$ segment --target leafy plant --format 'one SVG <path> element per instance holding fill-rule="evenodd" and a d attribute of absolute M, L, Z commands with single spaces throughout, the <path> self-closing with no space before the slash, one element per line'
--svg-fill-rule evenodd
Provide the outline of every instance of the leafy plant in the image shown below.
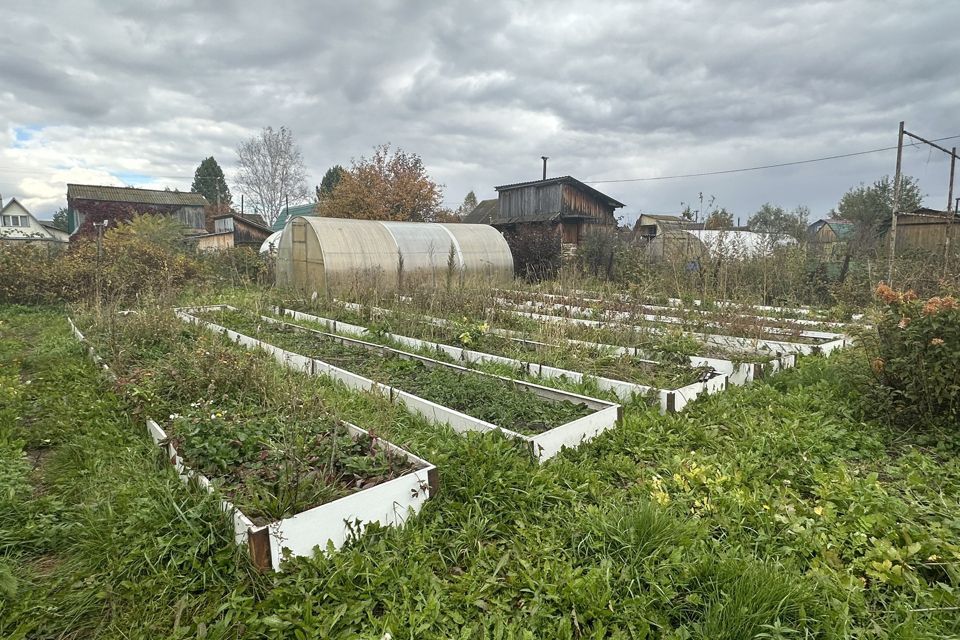
<path fill-rule="evenodd" d="M 875 338 L 870 341 L 870 365 L 877 382 L 889 395 L 890 402 L 901 410 L 927 420 L 956 424 L 960 417 L 960 301 L 952 295 L 945 294 L 924 300 L 911 291 L 898 292 L 881 283 L 876 290 L 876 295 L 883 306 L 877 321 Z"/>

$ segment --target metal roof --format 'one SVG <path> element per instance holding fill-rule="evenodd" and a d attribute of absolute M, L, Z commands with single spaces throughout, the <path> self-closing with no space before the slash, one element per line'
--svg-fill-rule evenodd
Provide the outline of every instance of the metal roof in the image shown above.
<path fill-rule="evenodd" d="M 503 185 L 494 187 L 497 192 L 533 186 L 545 186 L 558 183 L 569 184 L 580 190 L 585 192 L 604 202 L 609 206 L 616 208 L 624 207 L 625 205 L 594 188 L 570 176 L 563 176 L 554 178 Z"/>
<path fill-rule="evenodd" d="M 200 193 L 186 192 L 94 185 L 67 184 L 67 197 L 73 199 L 90 200 L 158 205 L 187 206 L 205 206 L 209 203 Z"/>
<path fill-rule="evenodd" d="M 271 227 L 272 231 L 278 231 L 284 228 L 288 220 L 296 217 L 313 215 L 317 215 L 317 202 L 302 204 L 283 208 Z"/>

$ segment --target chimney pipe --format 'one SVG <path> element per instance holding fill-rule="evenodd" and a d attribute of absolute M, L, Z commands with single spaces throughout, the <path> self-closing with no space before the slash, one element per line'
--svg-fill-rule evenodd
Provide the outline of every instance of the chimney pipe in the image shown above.
<path fill-rule="evenodd" d="M 547 161 L 549 157 L 547 156 L 541 156 L 541 158 L 543 162 L 543 166 L 542 179 L 545 180 L 547 179 Z"/>

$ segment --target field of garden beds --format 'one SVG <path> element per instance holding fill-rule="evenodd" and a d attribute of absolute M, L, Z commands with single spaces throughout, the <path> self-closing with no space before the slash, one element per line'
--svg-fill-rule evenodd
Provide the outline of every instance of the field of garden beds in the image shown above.
<path fill-rule="evenodd" d="M 468 371 L 458 371 L 436 366 L 428 366 L 421 361 L 405 358 L 395 352 L 374 351 L 356 342 L 337 340 L 333 335 L 300 330 L 293 326 L 266 322 L 254 314 L 238 310 L 220 310 L 196 314 L 202 318 L 287 350 L 314 358 L 382 383 L 408 391 L 429 400 L 491 423 L 504 426 L 521 434 L 534 435 L 590 414 L 591 410 L 583 404 L 547 400 L 498 377 L 475 375 Z"/>
<path fill-rule="evenodd" d="M 698 399 L 681 413 L 664 415 L 640 402 L 626 405 L 620 424 L 542 464 L 515 442 L 496 433 L 461 433 L 430 422 L 384 397 L 280 366 L 274 359 L 174 317 L 170 304 L 121 315 L 114 310 L 73 309 L 77 324 L 118 377 L 114 383 L 101 374 L 70 335 L 63 309 L 0 308 L 0 548 L 0 637 L 601 638 L 946 638 L 960 633 L 960 435 L 930 428 L 895 426 L 864 410 L 859 384 L 868 369 L 856 344 L 827 357 L 802 355 L 791 368 Z M 680 334 L 641 336 L 618 326 L 589 327 L 514 317 L 477 294 L 477 300 L 359 301 L 357 308 L 320 300 L 301 308 L 368 328 L 370 341 L 389 332 L 418 337 L 579 370 L 663 384 L 689 381 L 694 357 L 729 356 L 730 362 L 770 362 L 770 353 L 701 352 L 702 343 Z M 276 345 L 461 407 L 497 420 L 544 426 L 583 415 L 577 404 L 519 400 L 510 384 L 459 373 L 453 382 L 433 367 L 257 319 L 289 295 L 244 291 L 182 300 L 178 304 L 233 303 L 245 312 L 212 312 L 201 317 Z M 264 522 L 387 483 L 412 468 L 375 443 L 390 442 L 440 470 L 437 492 L 399 526 L 371 526 L 336 551 L 286 560 L 280 573 L 254 571 L 218 501 L 225 496 Z M 187 465 L 213 480 L 215 495 L 181 482 L 142 428 L 147 416 L 163 424 Z M 640 356 L 573 344 L 567 339 L 644 349 Z M 371 432 L 369 439 L 347 437 L 344 422 Z M 518 332 L 525 344 L 490 329 Z M 426 316 L 448 321 L 444 326 L 423 323 Z M 661 361 L 666 367 L 652 371 L 644 360 Z"/>

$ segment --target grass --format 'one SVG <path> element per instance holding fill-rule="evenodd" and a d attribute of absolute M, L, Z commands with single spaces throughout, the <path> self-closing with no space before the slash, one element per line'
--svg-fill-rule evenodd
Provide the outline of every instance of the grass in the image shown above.
<path fill-rule="evenodd" d="M 212 499 L 183 487 L 158 457 L 125 403 L 97 375 L 67 334 L 61 313 L 7 307 L 0 309 L 1 419 L 0 549 L 0 637 L 380 638 L 388 631 L 393 638 L 947 638 L 960 636 L 960 519 L 960 436 L 954 431 L 895 428 L 864 413 L 859 398 L 857 354 L 802 359 L 797 369 L 705 399 L 691 412 L 660 417 L 655 410 L 631 406 L 621 426 L 540 466 L 509 440 L 495 434 L 462 436 L 422 423 L 382 400 L 317 380 L 316 392 L 355 423 L 366 417 L 381 435 L 438 464 L 441 491 L 403 528 L 375 528 L 337 554 L 294 560 L 282 573 L 257 576 L 230 543 L 230 532 Z M 31 470 L 37 446 L 48 449 L 37 472 Z"/>

